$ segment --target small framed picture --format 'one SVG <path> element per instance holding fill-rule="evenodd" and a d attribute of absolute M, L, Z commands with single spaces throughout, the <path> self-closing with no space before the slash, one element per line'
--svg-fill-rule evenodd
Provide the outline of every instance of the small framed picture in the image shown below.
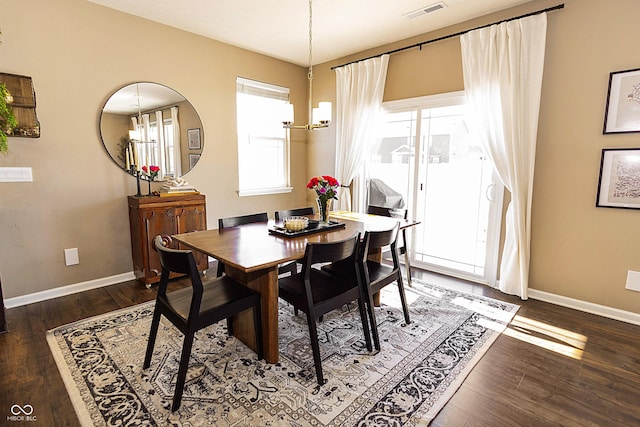
<path fill-rule="evenodd" d="M 192 169 L 200 159 L 200 154 L 189 154 L 189 168 Z"/>
<path fill-rule="evenodd" d="M 621 148 L 617 149 L 603 149 L 602 154 L 596 204 L 597 207 L 605 207 L 635 209 L 640 209 L 640 148 L 625 149 Z"/>
<path fill-rule="evenodd" d="M 610 73 L 603 134 L 621 133 L 640 132 L 640 68 L 635 69 L 615 72 Z"/>
<path fill-rule="evenodd" d="M 188 129 L 188 148 L 191 150 L 197 150 L 201 149 L 201 145 L 200 130 L 199 128 L 195 128 L 193 129 Z"/>

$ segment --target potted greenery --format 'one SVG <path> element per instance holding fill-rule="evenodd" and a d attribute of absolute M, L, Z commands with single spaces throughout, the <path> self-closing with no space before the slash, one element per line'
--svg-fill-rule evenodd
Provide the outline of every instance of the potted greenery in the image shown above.
<path fill-rule="evenodd" d="M 13 129 L 18 125 L 14 115 L 13 110 L 10 105 L 12 99 L 11 95 L 7 89 L 5 83 L 0 83 L 0 153 L 8 153 L 8 135 L 12 134 Z"/>

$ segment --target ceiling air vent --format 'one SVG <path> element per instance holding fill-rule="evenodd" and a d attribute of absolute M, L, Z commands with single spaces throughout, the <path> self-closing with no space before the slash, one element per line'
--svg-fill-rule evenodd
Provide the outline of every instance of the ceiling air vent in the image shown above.
<path fill-rule="evenodd" d="M 437 2 L 439 3 L 432 4 L 411 12 L 404 14 L 403 16 L 408 19 L 411 19 L 434 12 L 441 9 L 445 8 L 447 6 L 442 2 Z"/>

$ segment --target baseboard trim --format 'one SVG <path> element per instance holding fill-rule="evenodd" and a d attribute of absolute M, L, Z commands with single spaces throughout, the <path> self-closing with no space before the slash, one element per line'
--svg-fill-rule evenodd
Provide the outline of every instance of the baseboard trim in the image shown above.
<path fill-rule="evenodd" d="M 6 308 L 12 308 L 64 296 L 119 283 L 136 279 L 133 272 L 129 272 L 102 278 L 56 288 L 34 293 L 16 297 L 5 299 L 4 303 Z"/>
<path fill-rule="evenodd" d="M 528 295 L 530 298 L 581 311 L 637 325 L 640 325 L 640 314 L 584 301 L 558 295 L 530 288 L 528 291 Z"/>
<path fill-rule="evenodd" d="M 136 278 L 133 272 L 129 272 L 102 278 L 60 287 L 48 290 L 11 298 L 5 299 L 4 303 L 7 309 L 51 299 L 119 283 L 132 280 Z M 558 295 L 530 288 L 527 293 L 530 298 L 589 313 L 637 325 L 640 325 L 640 314 Z"/>

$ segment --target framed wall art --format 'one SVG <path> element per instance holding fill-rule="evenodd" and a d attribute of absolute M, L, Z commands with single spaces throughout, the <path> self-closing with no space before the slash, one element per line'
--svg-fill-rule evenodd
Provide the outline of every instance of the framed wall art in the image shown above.
<path fill-rule="evenodd" d="M 601 159 L 599 180 L 596 204 L 597 207 L 605 207 L 635 209 L 640 209 L 640 148 L 619 148 L 615 149 L 603 149 Z"/>
<path fill-rule="evenodd" d="M 200 128 L 195 128 L 193 129 L 188 129 L 188 148 L 191 150 L 200 150 L 201 148 Z"/>
<path fill-rule="evenodd" d="M 191 170 L 196 165 L 200 158 L 200 155 L 198 154 L 189 154 L 189 166 Z"/>
<path fill-rule="evenodd" d="M 603 134 L 619 133 L 640 132 L 640 68 L 630 70 L 620 71 L 610 73 Z"/>

